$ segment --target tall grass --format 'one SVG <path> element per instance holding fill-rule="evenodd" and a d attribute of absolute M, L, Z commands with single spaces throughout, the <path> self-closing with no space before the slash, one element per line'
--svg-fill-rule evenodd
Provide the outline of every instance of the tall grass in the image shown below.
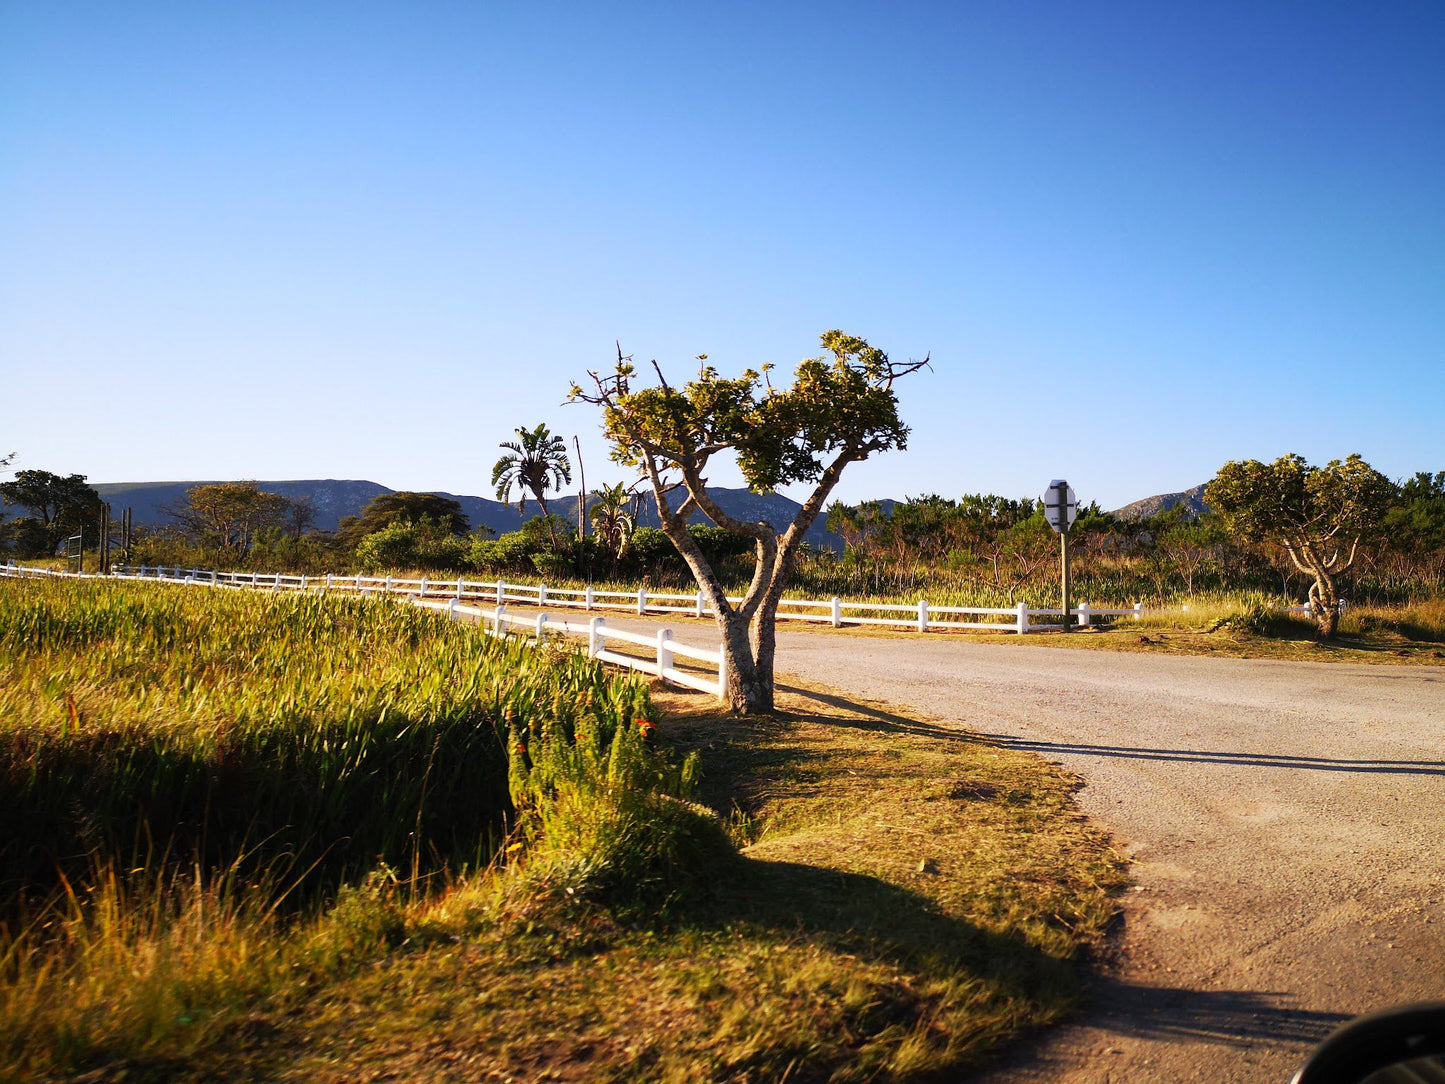
<path fill-rule="evenodd" d="M 0 590 L 0 817 L 9 829 L 0 840 L 0 891 L 10 898 L 84 876 L 98 854 L 130 865 L 167 864 L 225 870 L 238 860 L 272 870 L 278 861 L 331 885 L 381 860 L 402 867 L 484 862 L 509 806 L 506 729 L 544 718 L 571 730 L 580 716 L 609 737 L 620 724 L 649 714 L 645 685 L 606 677 L 599 666 L 575 655 L 499 641 L 411 607 L 352 599 L 159 589 L 152 586 L 24 582 Z"/>
<path fill-rule="evenodd" d="M 72 582 L 4 581 L 0 586 L 0 850 L 5 911 L 0 923 L 0 1078 L 51 1077 L 113 1064 L 181 1060 L 244 1022 L 248 1004 L 305 997 L 308 987 L 393 945 L 407 933 L 406 901 L 421 905 L 431 871 L 445 871 L 439 885 L 455 883 L 465 867 L 495 864 L 500 840 L 513 895 L 585 892 L 603 905 L 670 898 L 708 846 L 730 853 L 716 820 L 684 801 L 697 765 L 671 766 L 650 747 L 653 713 L 645 683 L 633 676 L 612 676 L 578 654 L 492 638 L 433 613 L 386 601 Z"/>

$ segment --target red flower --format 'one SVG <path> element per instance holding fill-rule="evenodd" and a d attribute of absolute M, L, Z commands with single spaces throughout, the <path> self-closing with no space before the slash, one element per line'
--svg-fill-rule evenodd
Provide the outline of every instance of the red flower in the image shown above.
<path fill-rule="evenodd" d="M 644 738 L 650 738 L 655 730 L 654 724 L 649 720 L 645 718 L 637 718 L 635 722 L 639 730 Z"/>

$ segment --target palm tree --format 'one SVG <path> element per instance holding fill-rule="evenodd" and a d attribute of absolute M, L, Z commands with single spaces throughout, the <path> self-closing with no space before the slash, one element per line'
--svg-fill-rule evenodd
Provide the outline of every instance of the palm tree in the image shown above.
<path fill-rule="evenodd" d="M 635 517 L 627 512 L 626 507 L 632 495 L 621 482 L 611 486 L 604 486 L 597 492 L 596 501 L 589 513 L 597 535 L 619 558 L 628 544 L 635 528 Z"/>
<path fill-rule="evenodd" d="M 492 479 L 498 500 L 509 503 L 514 486 L 518 489 L 519 512 L 525 515 L 525 504 L 528 492 L 535 496 L 544 518 L 549 515 L 545 495 L 548 489 L 560 489 L 572 480 L 564 439 L 550 432 L 545 424 L 540 424 L 534 429 L 517 428 L 518 441 L 501 442 L 500 446 L 508 451 L 493 466 Z"/>

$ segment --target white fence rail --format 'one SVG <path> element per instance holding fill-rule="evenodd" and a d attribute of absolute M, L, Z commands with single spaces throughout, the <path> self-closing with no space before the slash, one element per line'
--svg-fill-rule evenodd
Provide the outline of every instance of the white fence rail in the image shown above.
<path fill-rule="evenodd" d="M 325 590 L 372 594 L 397 594 L 425 598 L 533 606 L 578 609 L 585 612 L 616 611 L 642 616 L 676 614 L 705 618 L 715 613 L 702 591 L 691 594 L 651 592 L 644 588 L 629 592 L 483 580 L 330 574 L 315 576 L 185 569 L 163 566 L 117 566 L 112 576 L 125 579 L 156 579 L 274 590 Z M 876 626 L 914 629 L 920 631 L 959 629 L 1023 634 L 1061 629 L 1060 609 L 1030 607 L 1024 603 L 1008 608 L 934 605 L 922 599 L 916 604 L 846 602 L 836 597 L 827 600 L 781 599 L 778 611 L 779 621 L 806 621 L 839 627 Z M 1071 610 L 1077 625 L 1089 627 L 1095 618 L 1121 616 L 1135 618 L 1169 611 L 1145 609 L 1141 603 L 1125 609 L 1093 608 L 1085 604 Z M 729 595 L 729 603 L 740 604 L 743 598 Z"/>
<path fill-rule="evenodd" d="M 585 612 L 616 611 L 640 616 L 674 614 L 705 618 L 715 613 L 701 591 L 689 594 L 650 592 L 644 588 L 629 592 L 523 584 L 455 578 L 331 575 L 316 576 L 233 572 L 149 566 L 117 566 L 112 576 L 129 579 L 164 579 L 224 586 L 280 590 L 326 590 L 373 594 L 398 594 L 421 598 L 453 598 L 457 600 L 581 610 Z M 907 628 L 922 632 L 933 630 L 976 630 L 1020 634 L 1061 630 L 1062 609 L 1029 607 L 1025 602 L 1008 608 L 933 605 L 922 599 L 916 604 L 846 602 L 836 597 L 826 600 L 782 599 L 778 611 L 779 621 L 806 621 L 839 627 L 868 626 Z M 1070 610 L 1076 627 L 1090 627 L 1096 618 L 1138 618 L 1174 612 L 1136 604 L 1127 608 L 1096 608 L 1084 603 Z M 1311 604 L 1287 607 L 1284 612 L 1312 615 Z M 740 597 L 728 596 L 731 603 L 741 603 Z"/>

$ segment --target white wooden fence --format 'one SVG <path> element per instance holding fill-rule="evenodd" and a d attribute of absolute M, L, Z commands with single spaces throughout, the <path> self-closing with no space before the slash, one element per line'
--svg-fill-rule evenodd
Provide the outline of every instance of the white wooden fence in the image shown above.
<path fill-rule="evenodd" d="M 629 592 L 571 588 L 466 579 L 352 575 L 305 576 L 274 573 L 230 572 L 150 566 L 117 566 L 112 576 L 128 579 L 157 579 L 276 590 L 326 590 L 491 602 L 498 607 L 510 603 L 529 606 L 579 609 L 585 612 L 618 611 L 640 616 L 678 614 L 703 618 L 715 613 L 702 591 L 691 594 L 651 592 L 644 588 Z M 1022 634 L 1060 629 L 1062 609 L 1030 607 L 1025 602 L 1013 607 L 971 607 L 936 605 L 921 600 L 915 604 L 846 602 L 836 597 L 827 600 L 783 599 L 779 603 L 778 620 L 820 623 L 834 627 L 865 626 L 901 627 L 921 631 L 959 629 Z M 1169 611 L 1145 608 L 1142 603 L 1126 608 L 1098 608 L 1083 604 L 1071 610 L 1078 626 L 1089 627 L 1097 617 L 1140 617 Z M 742 603 L 741 597 L 729 596 L 730 603 Z"/>

